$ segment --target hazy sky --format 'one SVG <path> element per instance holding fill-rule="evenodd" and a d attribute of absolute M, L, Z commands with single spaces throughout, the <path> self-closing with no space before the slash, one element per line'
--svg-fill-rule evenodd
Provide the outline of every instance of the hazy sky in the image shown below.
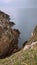
<path fill-rule="evenodd" d="M 12 19 L 13 17 L 16 18 L 18 11 L 16 10 L 23 8 L 37 8 L 37 0 L 0 0 L 0 10 L 1 10 L 7 13 L 11 16 Z"/>
<path fill-rule="evenodd" d="M 3 7 L 1 8 L 5 7 L 9 7 L 18 8 L 22 7 L 23 9 L 23 7 L 26 8 L 31 7 L 32 8 L 36 8 L 37 6 L 37 0 L 0 0 L 0 7 Z"/>
<path fill-rule="evenodd" d="M 13 10 L 11 9 L 22 8 L 37 8 L 37 0 L 0 0 L 0 9 L 4 11 L 11 12 Z"/>
<path fill-rule="evenodd" d="M 37 0 L 0 0 L 0 10 L 1 10 L 7 13 L 11 16 L 11 15 L 15 15 L 13 16 L 14 18 L 17 13 L 17 10 L 20 8 L 37 8 Z"/>

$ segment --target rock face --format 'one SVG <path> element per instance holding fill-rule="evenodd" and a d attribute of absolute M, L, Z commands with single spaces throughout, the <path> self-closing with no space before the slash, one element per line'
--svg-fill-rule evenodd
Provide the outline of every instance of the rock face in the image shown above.
<path fill-rule="evenodd" d="M 37 25 L 36 25 L 32 33 L 33 35 L 32 34 L 29 40 L 29 41 L 33 42 L 32 41 L 34 42 L 37 41 Z"/>
<path fill-rule="evenodd" d="M 31 36 L 28 41 L 24 42 L 23 46 L 25 50 L 28 49 L 37 43 L 37 26 L 36 26 L 33 31 Z"/>
<path fill-rule="evenodd" d="M 25 45 L 24 50 L 27 50 L 31 48 L 32 50 L 36 44 L 37 46 L 37 41 L 36 41 L 34 42 L 33 42 L 29 45 Z"/>
<path fill-rule="evenodd" d="M 15 29 L 12 29 L 11 26 L 12 26 L 16 23 L 11 22 L 10 20 L 10 16 L 1 11 L 0 12 L 0 58 L 2 58 L 12 53 L 17 51 L 18 49 L 18 41 L 20 33 L 19 30 Z"/>

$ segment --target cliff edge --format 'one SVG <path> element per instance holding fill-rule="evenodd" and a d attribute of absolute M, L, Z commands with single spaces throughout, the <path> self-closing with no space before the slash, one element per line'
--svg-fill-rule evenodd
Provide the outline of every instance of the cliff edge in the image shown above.
<path fill-rule="evenodd" d="M 11 54 L 12 53 L 17 51 L 18 49 L 18 41 L 20 33 L 18 29 L 12 29 L 13 25 L 14 25 L 16 24 L 10 21 L 10 16 L 7 14 L 1 11 L 0 12 L 0 58 L 3 58 Z"/>

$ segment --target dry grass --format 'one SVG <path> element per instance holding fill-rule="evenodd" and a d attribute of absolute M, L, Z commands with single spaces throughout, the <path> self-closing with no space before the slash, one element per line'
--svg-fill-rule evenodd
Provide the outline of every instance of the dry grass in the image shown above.
<path fill-rule="evenodd" d="M 25 51 L 25 50 L 22 49 L 22 50 L 18 52 L 13 55 L 12 55 L 9 57 L 4 59 L 0 59 L 0 65 L 37 65 L 37 45 L 35 45 L 35 46 L 32 50 L 30 47 L 30 49 Z"/>

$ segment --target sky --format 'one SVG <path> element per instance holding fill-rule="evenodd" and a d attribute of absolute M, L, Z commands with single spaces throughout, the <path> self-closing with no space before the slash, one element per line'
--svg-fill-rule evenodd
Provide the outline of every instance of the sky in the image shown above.
<path fill-rule="evenodd" d="M 4 11 L 5 13 L 9 14 L 12 19 L 12 20 L 17 17 L 18 13 L 18 10 L 22 8 L 24 9 L 25 8 L 37 8 L 37 0 L 0 0 L 0 10 Z"/>
<path fill-rule="evenodd" d="M 0 10 L 4 11 L 11 14 L 13 14 L 11 12 L 13 8 L 13 10 L 14 12 L 14 9 L 23 8 L 37 8 L 37 0 L 0 0 Z"/>
<path fill-rule="evenodd" d="M 37 8 L 37 0 L 0 0 L 0 7 L 7 7 L 20 8 Z"/>
<path fill-rule="evenodd" d="M 17 10 L 22 8 L 37 8 L 37 0 L 0 0 L 0 10 L 4 11 L 5 13 L 9 14 L 11 16 L 11 18 L 13 18 L 14 19 L 17 16 Z M 14 17 L 14 18 L 13 18 Z"/>

